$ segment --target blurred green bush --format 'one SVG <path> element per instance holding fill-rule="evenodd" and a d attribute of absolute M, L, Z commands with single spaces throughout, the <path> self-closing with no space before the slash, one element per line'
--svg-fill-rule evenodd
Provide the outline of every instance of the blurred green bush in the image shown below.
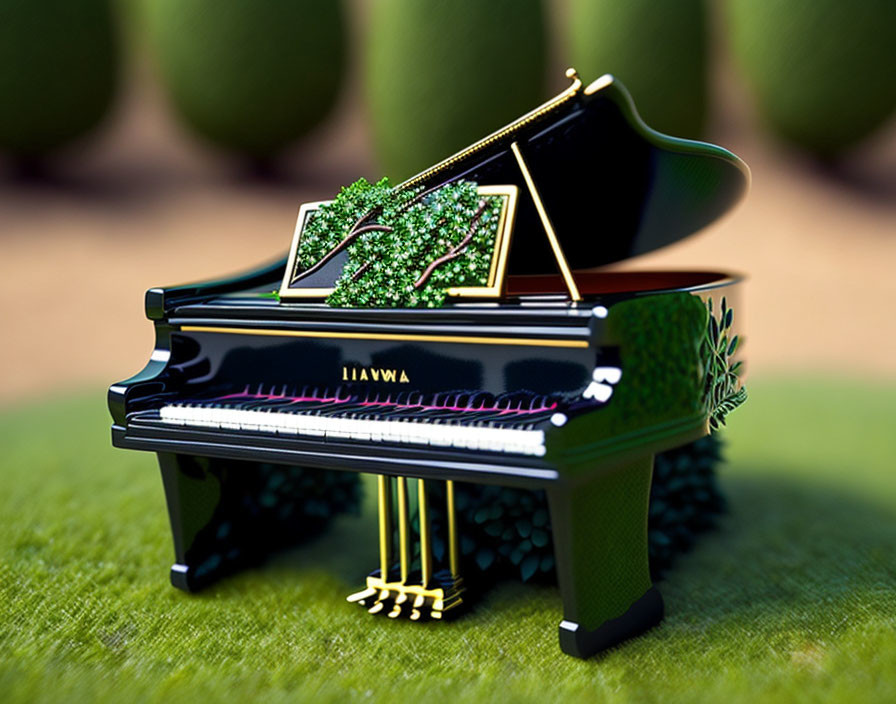
<path fill-rule="evenodd" d="M 107 0 L 0 0 L 0 151 L 18 158 L 31 159 L 43 156 L 83 135 L 96 126 L 108 111 L 115 95 L 119 57 L 113 13 Z"/>
<path fill-rule="evenodd" d="M 785 140 L 824 157 L 831 157 L 856 144 L 882 124 L 896 107 L 896 1 L 885 0 L 729 0 L 728 15 L 733 51 L 755 97 L 760 116 L 774 133 Z"/>
<path fill-rule="evenodd" d="M 337 101 L 346 73 L 347 29 L 341 0 L 0 0 L 0 151 L 25 162 L 47 155 L 93 129 L 112 106 L 120 67 L 119 28 L 125 44 L 137 46 L 138 60 L 149 53 L 177 117 L 194 133 L 234 153 L 263 162 L 271 159 L 322 122 Z M 361 71 L 374 151 L 384 172 L 397 182 L 446 157 L 538 105 L 546 96 L 547 42 L 546 13 L 558 9 L 546 0 L 377 0 L 366 5 L 349 3 L 366 21 Z M 725 23 L 731 49 L 767 129 L 783 140 L 824 158 L 833 158 L 861 142 L 896 112 L 896 0 L 727 0 Z M 611 72 L 628 87 L 646 124 L 671 135 L 696 138 L 702 136 L 709 112 L 709 0 L 569 0 L 559 42 L 586 82 Z"/>
<path fill-rule="evenodd" d="M 247 157 L 269 159 L 320 123 L 334 105 L 339 93 L 345 69 L 345 26 L 341 3 L 335 0 L 147 0 L 146 11 L 150 40 L 164 85 L 178 116 L 196 133 L 218 145 Z"/>
<path fill-rule="evenodd" d="M 545 98 L 546 40 L 543 6 L 540 0 L 380 0 L 370 5 L 365 68 L 365 91 L 375 151 L 384 172 L 394 181 L 399 181 L 446 157 L 539 104 Z"/>
<path fill-rule="evenodd" d="M 613 73 L 629 90 L 642 117 L 650 127 L 675 136 L 694 138 L 702 136 L 707 111 L 707 24 L 704 0 L 624 0 L 571 0 L 567 19 L 571 62 L 587 82 L 607 73 Z"/>

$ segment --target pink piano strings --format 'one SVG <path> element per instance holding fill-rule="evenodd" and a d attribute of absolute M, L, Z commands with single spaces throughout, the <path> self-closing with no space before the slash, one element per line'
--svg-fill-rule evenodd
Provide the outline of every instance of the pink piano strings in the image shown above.
<path fill-rule="evenodd" d="M 556 402 L 534 408 L 503 408 L 499 406 L 470 407 L 454 405 L 439 405 L 416 403 L 402 403 L 391 400 L 391 396 L 387 396 L 386 401 L 352 401 L 351 397 L 340 398 L 338 394 L 333 396 L 300 395 L 296 396 L 287 395 L 285 391 L 278 393 L 262 393 L 260 386 L 258 392 L 250 392 L 248 385 L 242 392 L 216 397 L 213 401 L 247 400 L 254 401 L 279 401 L 291 404 L 304 402 L 341 404 L 350 403 L 365 407 L 404 408 L 426 410 L 441 410 L 463 412 L 493 412 L 499 415 L 524 415 L 542 413 L 555 410 L 559 406 Z"/>

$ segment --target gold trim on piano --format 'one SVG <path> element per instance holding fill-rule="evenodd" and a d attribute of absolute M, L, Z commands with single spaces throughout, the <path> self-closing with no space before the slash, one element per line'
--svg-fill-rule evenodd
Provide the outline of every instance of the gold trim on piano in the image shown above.
<path fill-rule="evenodd" d="M 506 200 L 503 204 L 497 229 L 488 278 L 485 286 L 469 287 L 451 287 L 447 289 L 448 295 L 454 297 L 496 298 L 501 296 L 503 287 L 507 259 L 513 230 L 519 190 L 516 185 L 487 185 L 478 187 L 477 191 L 480 196 L 502 197 Z M 291 285 L 297 274 L 296 269 L 301 235 L 308 217 L 323 205 L 332 201 L 317 201 L 304 204 L 300 207 L 287 262 L 279 293 L 280 299 L 297 299 L 324 298 L 333 293 L 334 287 L 292 287 Z"/>
<path fill-rule="evenodd" d="M 280 337 L 293 337 L 335 339 L 361 339 L 374 340 L 453 343 L 567 348 L 586 348 L 590 345 L 587 340 L 559 339 L 483 337 L 467 336 L 384 333 L 360 333 L 302 330 L 288 330 L 190 325 L 181 325 L 179 331 L 186 332 L 233 334 Z"/>
<path fill-rule="evenodd" d="M 289 294 L 289 285 L 294 277 L 297 261 L 300 236 L 309 215 L 323 205 L 332 201 L 323 200 L 303 203 L 299 209 L 287 262 L 279 293 L 280 297 L 325 297 L 333 293 L 333 288 L 306 288 L 301 295 L 295 293 Z"/>
<path fill-rule="evenodd" d="M 582 82 L 574 68 L 568 68 L 565 75 L 573 82 L 568 88 L 550 100 L 502 128 L 442 161 L 407 180 L 397 187 L 401 188 L 411 187 L 458 162 L 522 128 L 531 122 L 561 105 L 574 96 L 582 86 Z"/>

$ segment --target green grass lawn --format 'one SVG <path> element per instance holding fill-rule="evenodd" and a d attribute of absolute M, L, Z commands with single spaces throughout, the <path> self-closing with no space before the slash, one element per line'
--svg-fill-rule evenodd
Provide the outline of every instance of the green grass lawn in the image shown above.
<path fill-rule="evenodd" d="M 750 403 L 730 417 L 729 460 L 722 482 L 730 501 L 730 515 L 661 581 L 668 617 L 657 630 L 586 663 L 562 654 L 556 644 L 561 602 L 555 588 L 508 584 L 490 593 L 470 614 L 454 623 L 415 624 L 371 617 L 343 600 L 375 564 L 374 517 L 370 500 L 362 517 L 341 519 L 323 539 L 195 596 L 170 588 L 167 571 L 173 558 L 161 484 L 153 455 L 111 449 L 103 393 L 0 412 L 0 702 L 56 702 L 99 699 L 203 702 L 263 698 L 267 702 L 368 700 L 394 702 L 478 700 L 527 701 L 789 701 L 793 699 L 860 702 L 896 701 L 896 389 L 811 380 L 752 383 Z"/>

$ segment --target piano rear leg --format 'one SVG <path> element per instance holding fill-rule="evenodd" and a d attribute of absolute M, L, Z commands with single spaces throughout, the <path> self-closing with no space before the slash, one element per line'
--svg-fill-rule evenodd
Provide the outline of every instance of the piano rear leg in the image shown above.
<path fill-rule="evenodd" d="M 172 585 L 186 591 L 197 591 L 234 572 L 260 563 L 271 553 L 298 543 L 322 530 L 332 515 L 343 509 L 350 510 L 358 498 L 357 475 L 345 473 L 318 477 L 307 474 L 318 470 L 168 453 L 158 453 L 175 550 L 175 561 L 170 574 Z M 304 494 L 313 501 L 316 515 L 305 515 Z M 309 496 L 317 479 L 328 480 L 318 489 L 324 496 Z"/>
<path fill-rule="evenodd" d="M 586 658 L 644 632 L 658 623 L 663 617 L 663 602 L 658 590 L 651 584 L 648 560 L 647 518 L 653 457 L 649 456 L 619 467 L 586 482 L 554 487 L 548 490 L 557 574 L 563 605 L 563 619 L 559 628 L 560 648 L 569 655 Z"/>

